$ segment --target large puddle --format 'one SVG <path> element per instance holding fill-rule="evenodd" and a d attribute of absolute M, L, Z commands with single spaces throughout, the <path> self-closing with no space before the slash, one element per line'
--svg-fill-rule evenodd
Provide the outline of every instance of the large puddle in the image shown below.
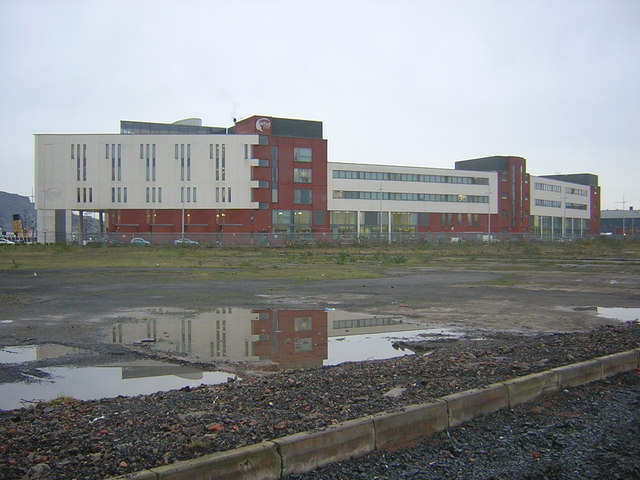
<path fill-rule="evenodd" d="M 19 382 L 3 384 L 0 389 L 0 409 L 6 410 L 25 406 L 42 401 L 47 401 L 62 397 L 70 397 L 81 400 L 96 399 L 121 395 L 130 396 L 205 384 L 214 384 L 226 382 L 230 373 L 217 371 L 213 372 L 191 367 L 150 360 L 143 360 L 102 366 L 84 367 L 49 367 L 36 369 L 37 375 L 24 374 L 26 382 Z M 27 365 L 31 362 L 62 358 L 68 355 L 84 353 L 82 349 L 53 344 L 6 347 L 0 350 L 0 364 L 16 364 Z"/>
<path fill-rule="evenodd" d="M 615 308 L 595 307 L 595 311 L 597 316 L 605 318 L 612 319 L 624 322 L 628 322 L 640 320 L 640 308 Z"/>
<path fill-rule="evenodd" d="M 427 329 L 424 325 L 401 316 L 394 317 L 351 313 L 333 309 L 296 310 L 254 309 L 226 307 L 207 312 L 197 312 L 169 309 L 148 309 L 119 312 L 118 321 L 105 338 L 105 342 L 147 349 L 203 363 L 243 362 L 260 369 L 306 368 L 369 360 L 393 358 L 414 353 L 397 347 L 399 341 L 430 340 L 461 337 L 461 333 L 443 329 Z M 204 371 L 198 368 L 151 360 L 89 367 L 56 367 L 38 368 L 36 376 L 26 378 L 31 382 L 2 384 L 0 390 L 0 409 L 11 409 L 64 396 L 84 400 L 119 396 L 131 396 L 206 384 L 224 383 L 232 375 L 222 371 Z M 37 345 L 0 348 L 0 364 L 20 364 L 64 357 L 84 353 L 81 349 L 54 344 Z M 640 319 L 640 308 L 576 307 L 572 310 L 589 312 L 599 317 L 625 322 Z"/>
<path fill-rule="evenodd" d="M 119 321 L 107 335 L 106 342 L 139 347 L 207 363 L 244 362 L 262 369 L 306 368 L 355 361 L 392 358 L 413 353 L 398 348 L 397 341 L 454 338 L 461 335 L 449 330 L 424 328 L 422 324 L 407 321 L 404 317 L 388 317 L 350 313 L 332 309 L 310 310 L 256 310 L 226 307 L 203 313 L 166 309 L 148 309 L 119 313 Z M 224 383 L 232 374 L 220 371 L 209 371 L 151 360 L 137 362 L 88 367 L 56 367 L 38 368 L 45 378 L 30 377 L 31 382 L 3 384 L 0 389 L 0 408 L 5 410 L 62 397 L 70 397 L 81 400 L 120 396 L 131 396 L 206 384 Z M 84 353 L 79 349 L 53 344 L 0 348 L 0 364 L 22 364 Z"/>
<path fill-rule="evenodd" d="M 115 365 L 95 367 L 51 367 L 38 369 L 48 375 L 45 379 L 34 377 L 35 383 L 19 383 L 3 384 L 0 393 L 0 409 L 12 409 L 43 401 L 49 401 L 57 398 L 68 397 L 80 400 L 96 399 L 121 395 L 128 396 L 147 394 L 190 386 L 194 387 L 203 384 L 225 383 L 231 375 L 226 372 L 204 372 L 198 369 L 157 363 L 159 365 Z"/>
<path fill-rule="evenodd" d="M 109 341 L 127 345 L 144 345 L 148 348 L 187 357 L 195 361 L 214 362 L 225 361 L 254 363 L 257 368 L 271 367 L 280 369 L 295 368 L 305 368 L 338 364 L 347 361 L 358 361 L 390 358 L 412 353 L 395 349 L 394 344 L 397 340 L 438 338 L 460 336 L 453 331 L 440 329 L 426 329 L 423 324 L 408 321 L 405 317 L 380 316 L 352 313 L 333 309 L 311 310 L 256 310 L 228 307 L 202 313 L 158 309 L 147 312 L 128 312 L 132 317 L 114 326 Z"/>

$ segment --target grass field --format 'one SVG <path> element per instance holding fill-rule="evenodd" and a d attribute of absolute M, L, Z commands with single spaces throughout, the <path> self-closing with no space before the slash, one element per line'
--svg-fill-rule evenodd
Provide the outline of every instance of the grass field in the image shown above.
<path fill-rule="evenodd" d="M 273 248 L 259 247 L 229 248 L 196 248 L 116 246 L 112 247 L 85 247 L 57 245 L 4 246 L 0 248 L 0 270 L 87 269 L 110 268 L 121 269 L 188 269 L 215 270 L 217 275 L 231 274 L 236 277 L 267 278 L 299 277 L 301 281 L 319 277 L 332 278 L 362 278 L 380 275 L 380 271 L 394 266 L 413 267 L 463 266 L 467 268 L 482 268 L 499 263 L 501 269 L 518 269 L 518 264 L 555 264 L 559 262 L 584 261 L 640 260 L 640 242 L 603 240 L 560 243 L 533 243 L 523 242 L 486 244 L 469 242 L 452 244 L 386 245 L 314 246 Z"/>

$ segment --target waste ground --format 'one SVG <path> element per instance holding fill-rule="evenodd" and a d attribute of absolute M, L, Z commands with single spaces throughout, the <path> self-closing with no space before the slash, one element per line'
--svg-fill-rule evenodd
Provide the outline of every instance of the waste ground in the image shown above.
<path fill-rule="evenodd" d="M 279 280 L 223 281 L 197 270 L 180 273 L 152 270 L 40 271 L 37 277 L 25 271 L 6 272 L 0 279 L 1 320 L 0 345 L 56 343 L 88 350 L 90 354 L 64 360 L 84 365 L 145 356 L 144 350 L 103 343 L 104 331 L 117 322 L 120 310 L 145 307 L 171 307 L 204 309 L 231 304 L 254 308 L 306 308 L 323 306 L 419 319 L 428 326 L 468 330 L 469 337 L 414 346 L 418 354 L 390 360 L 342 364 L 338 366 L 271 373 L 254 372 L 242 365 L 231 366 L 244 380 L 143 396 L 82 402 L 66 399 L 3 413 L 0 425 L 0 463 L 5 478 L 103 478 L 269 439 L 407 405 L 521 375 L 640 346 L 639 325 L 595 316 L 593 307 L 640 308 L 640 268 L 633 263 L 599 265 L 583 262 L 574 266 L 560 265 L 553 269 L 525 268 L 515 271 L 421 268 L 387 270 L 385 277 L 366 280 L 348 280 L 296 285 Z M 21 374 L 19 365 L 0 368 L 0 383 Z M 620 442 L 619 456 L 638 456 L 634 441 Z M 614 430 L 620 421 L 612 415 L 608 429 Z M 503 428 L 512 428 L 505 418 Z"/>

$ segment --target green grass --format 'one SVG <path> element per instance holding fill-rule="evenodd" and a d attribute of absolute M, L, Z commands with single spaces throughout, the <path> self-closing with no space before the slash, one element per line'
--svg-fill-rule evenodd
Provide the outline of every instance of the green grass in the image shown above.
<path fill-rule="evenodd" d="M 366 278 L 380 275 L 382 270 L 399 266 L 406 268 L 491 268 L 492 264 L 501 263 L 501 269 L 510 268 L 516 269 L 524 264 L 542 267 L 563 262 L 630 260 L 640 261 L 640 242 L 592 241 L 564 243 L 503 243 L 487 244 L 468 242 L 453 244 L 318 246 L 272 248 L 256 247 L 234 248 L 177 248 L 170 246 L 135 247 L 125 246 L 94 248 L 60 245 L 45 246 L 37 245 L 0 248 L 0 271 L 34 271 L 52 269 L 93 269 L 92 275 L 113 275 L 113 270 L 95 273 L 95 269 L 136 270 L 172 269 L 172 282 L 188 277 L 278 278 L 304 282 L 327 279 Z M 135 275 L 144 275 L 138 270 Z"/>

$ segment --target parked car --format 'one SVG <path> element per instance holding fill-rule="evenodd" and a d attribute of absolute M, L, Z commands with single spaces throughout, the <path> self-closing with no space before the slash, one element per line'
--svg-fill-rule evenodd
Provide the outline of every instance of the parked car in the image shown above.
<path fill-rule="evenodd" d="M 0 238 L 0 245 L 15 245 L 15 242 L 12 241 L 5 238 Z"/>
<path fill-rule="evenodd" d="M 144 246 L 148 246 L 152 243 L 142 238 L 135 237 L 137 238 L 133 238 L 130 242 L 130 244 L 135 245 Z"/>
<path fill-rule="evenodd" d="M 188 238 L 181 238 L 177 239 L 173 242 L 175 246 L 198 246 L 199 242 L 192 240 Z"/>

